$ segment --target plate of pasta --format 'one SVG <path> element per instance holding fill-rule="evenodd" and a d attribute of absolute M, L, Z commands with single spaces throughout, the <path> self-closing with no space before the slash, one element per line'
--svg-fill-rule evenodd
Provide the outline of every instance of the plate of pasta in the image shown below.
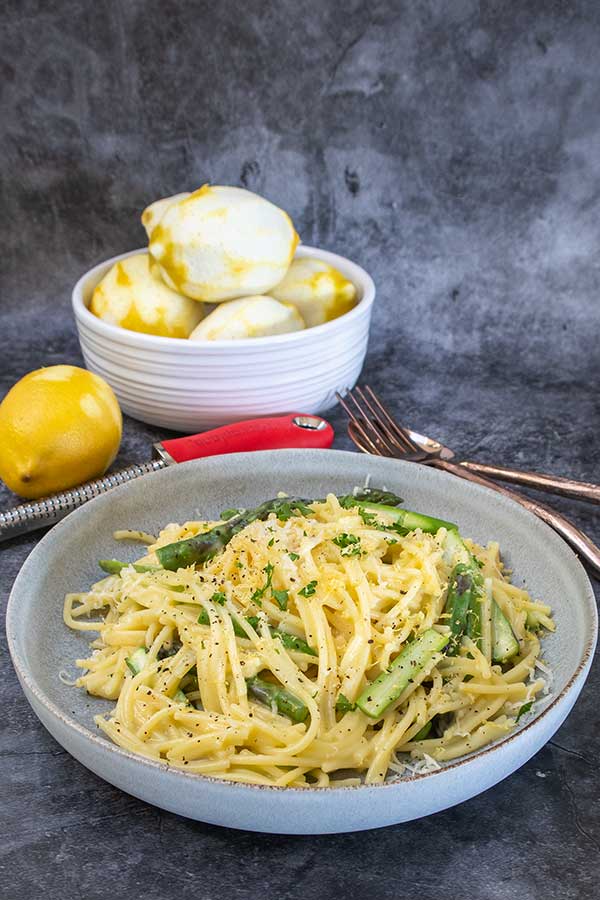
<path fill-rule="evenodd" d="M 567 716 L 587 676 L 596 639 L 597 618 L 591 585 L 574 555 L 549 528 L 503 496 L 424 467 L 337 451 L 282 451 L 214 457 L 180 465 L 117 489 L 73 513 L 43 539 L 24 565 L 12 591 L 7 618 L 10 651 L 22 686 L 39 719 L 74 756 L 110 782 L 156 805 L 203 821 L 260 831 L 311 833 L 357 830 L 414 819 L 470 798 L 513 772 L 544 744 Z"/>

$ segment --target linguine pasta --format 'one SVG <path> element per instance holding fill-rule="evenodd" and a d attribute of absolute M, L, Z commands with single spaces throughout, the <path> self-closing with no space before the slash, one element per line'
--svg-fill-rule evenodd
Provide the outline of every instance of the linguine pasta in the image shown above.
<path fill-rule="evenodd" d="M 169 571 L 157 567 L 156 549 L 210 529 L 216 523 L 200 522 L 166 526 L 140 563 L 141 572 L 130 565 L 96 583 L 88 592 L 66 595 L 63 620 L 74 630 L 96 632 L 89 657 L 76 662 L 84 671 L 75 684 L 115 704 L 108 714 L 96 716 L 96 723 L 118 746 L 190 771 L 246 783 L 301 787 L 383 782 L 390 773 L 427 770 L 478 749 L 510 732 L 546 684 L 533 674 L 540 655 L 539 629 L 554 629 L 549 608 L 509 582 L 495 542 L 485 548 L 466 542 L 481 571 L 481 629 L 476 638 L 464 633 L 454 656 L 443 650 L 432 652 L 422 666 L 418 666 L 399 695 L 375 718 L 355 705 L 414 639 L 424 634 L 451 635 L 452 622 L 446 606 L 453 562 L 447 558 L 447 531 L 398 533 L 384 513 L 375 520 L 358 507 L 344 509 L 333 494 L 313 504 L 308 514 L 250 522 L 208 563 Z M 508 623 L 516 641 L 513 657 L 495 663 L 492 639 L 492 603 Z"/>

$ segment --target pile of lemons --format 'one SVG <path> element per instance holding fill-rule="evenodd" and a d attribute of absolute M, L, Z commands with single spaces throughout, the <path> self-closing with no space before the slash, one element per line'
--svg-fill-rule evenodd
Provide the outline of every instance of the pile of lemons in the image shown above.
<path fill-rule="evenodd" d="M 333 267 L 314 257 L 294 258 L 299 239 L 289 214 L 255 193 L 237 187 L 205 185 L 198 190 L 158 200 L 145 209 L 141 219 L 148 236 L 148 253 L 134 254 L 116 263 L 96 287 L 89 307 L 101 319 L 125 329 L 172 338 L 188 338 L 195 341 L 248 338 L 296 331 L 323 323 L 344 314 L 356 304 L 356 286 Z"/>

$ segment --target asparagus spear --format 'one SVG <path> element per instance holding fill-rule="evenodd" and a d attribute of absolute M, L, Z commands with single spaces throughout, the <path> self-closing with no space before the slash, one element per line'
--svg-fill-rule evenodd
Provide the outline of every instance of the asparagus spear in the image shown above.
<path fill-rule="evenodd" d="M 366 522 L 370 524 L 368 515 L 385 514 L 393 520 L 393 527 L 397 530 L 407 533 L 416 529 L 420 529 L 424 532 L 435 534 L 441 527 L 450 530 L 456 530 L 457 526 L 453 523 L 430 516 L 413 511 L 368 501 L 354 503 L 367 513 Z M 374 524 L 378 524 L 374 518 Z"/>
<path fill-rule="evenodd" d="M 179 689 L 184 693 L 191 692 L 195 692 L 199 690 L 196 666 L 193 666 L 182 679 L 179 685 Z"/>
<path fill-rule="evenodd" d="M 347 495 L 339 496 L 338 500 L 341 506 L 345 508 L 350 508 L 367 501 L 372 503 L 383 504 L 394 507 L 400 506 L 403 502 L 403 498 L 389 491 L 372 488 L 364 488 Z"/>
<path fill-rule="evenodd" d="M 432 729 L 433 721 L 429 720 L 414 736 L 411 741 L 420 741 L 426 739 Z"/>
<path fill-rule="evenodd" d="M 448 650 L 448 655 L 457 655 L 462 637 L 465 633 L 480 646 L 482 618 L 481 604 L 484 594 L 484 583 L 479 565 L 464 543 L 458 531 L 448 531 L 444 543 L 444 551 L 447 564 L 455 563 L 450 578 L 446 608 L 446 612 L 450 614 L 450 625 L 453 637 Z"/>
<path fill-rule="evenodd" d="M 478 624 L 480 620 L 478 613 L 474 613 L 474 606 L 479 602 L 478 598 L 482 587 L 482 579 L 478 568 L 466 563 L 458 562 L 451 573 L 445 610 L 450 617 L 449 623 L 452 636 L 447 649 L 447 655 L 452 656 L 457 655 L 462 638 L 471 623 L 472 617 L 476 615 Z"/>
<path fill-rule="evenodd" d="M 223 550 L 235 535 L 253 521 L 267 519 L 272 512 L 287 518 L 296 511 L 303 515 L 310 512 L 306 504 L 311 501 L 288 497 L 269 500 L 252 510 L 244 510 L 223 523 L 216 526 L 207 532 L 185 540 L 175 542 L 158 549 L 155 553 L 164 569 L 174 570 L 191 565 L 204 563 Z"/>
<path fill-rule="evenodd" d="M 120 574 L 121 570 L 132 564 L 135 571 L 141 573 L 154 571 L 158 571 L 162 568 L 160 566 L 135 564 L 119 561 L 115 559 L 109 559 L 105 560 L 99 560 L 99 567 L 109 574 Z"/>
<path fill-rule="evenodd" d="M 432 629 L 427 629 L 415 640 L 409 644 L 405 648 L 393 661 L 388 670 L 384 672 L 362 692 L 357 701 L 357 706 L 367 715 L 372 718 L 380 718 L 390 705 L 396 701 L 416 675 L 419 674 L 436 653 L 443 649 L 449 643 L 449 637 Z"/>
<path fill-rule="evenodd" d="M 462 634 L 466 633 L 479 644 L 481 640 L 481 600 L 483 596 L 484 587 L 479 565 L 462 540 L 458 532 L 449 531 L 444 542 L 445 556 L 448 563 L 458 558 L 453 573 L 460 567 L 461 572 L 471 580 L 471 591 L 469 597 L 469 606 L 465 615 L 461 618 L 463 608 L 460 603 L 465 599 L 454 595 L 459 607 L 450 607 L 453 582 L 451 577 L 446 609 L 451 613 L 451 628 L 455 639 L 448 654 L 456 655 Z M 491 603 L 492 619 L 492 662 L 503 663 L 518 653 L 519 645 L 510 625 L 497 603 L 492 599 Z M 455 618 L 460 619 L 464 627 L 453 627 Z"/>
<path fill-rule="evenodd" d="M 519 645 L 510 625 L 497 603 L 493 601 L 492 606 L 492 659 L 494 663 L 504 663 L 514 656 L 519 652 Z"/>
<path fill-rule="evenodd" d="M 493 602 L 492 583 L 490 578 L 484 579 L 484 591 L 480 605 L 480 626 L 481 634 L 478 645 L 481 651 L 487 660 L 491 663 L 492 657 L 492 619 L 494 600 Z"/>
<path fill-rule="evenodd" d="M 128 667 L 134 676 L 140 673 L 145 666 L 147 655 L 146 647 L 141 647 L 136 650 L 125 660 Z"/>
<path fill-rule="evenodd" d="M 248 691 L 255 699 L 270 707 L 274 704 L 281 714 L 289 717 L 295 722 L 302 722 L 308 717 L 308 709 L 302 701 L 280 686 L 264 680 L 257 676 L 245 680 Z"/>
<path fill-rule="evenodd" d="M 475 572 L 474 582 L 474 586 L 467 616 L 466 634 L 476 645 L 480 650 L 482 645 L 482 629 L 483 611 L 482 606 L 485 591 L 483 579 L 480 574 L 478 579 Z"/>

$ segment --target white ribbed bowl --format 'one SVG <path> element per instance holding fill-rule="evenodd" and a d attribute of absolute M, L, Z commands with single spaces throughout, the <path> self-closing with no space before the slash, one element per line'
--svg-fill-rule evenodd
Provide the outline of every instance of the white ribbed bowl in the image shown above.
<path fill-rule="evenodd" d="M 104 378 L 113 388 L 124 412 L 142 421 L 181 431 L 191 432 L 256 416 L 289 412 L 319 413 L 335 405 L 335 391 L 342 392 L 356 384 L 365 357 L 375 288 L 371 277 L 360 267 L 344 257 L 312 247 L 299 247 L 295 255 L 316 257 L 334 266 L 357 286 L 359 301 L 351 311 L 333 321 L 299 332 L 244 340 L 198 342 L 153 336 L 126 330 L 107 323 L 93 315 L 88 308 L 94 287 L 117 261 L 146 250 L 137 250 L 117 256 L 96 266 L 80 278 L 73 291 L 73 305 L 81 348 L 87 367 Z"/>

